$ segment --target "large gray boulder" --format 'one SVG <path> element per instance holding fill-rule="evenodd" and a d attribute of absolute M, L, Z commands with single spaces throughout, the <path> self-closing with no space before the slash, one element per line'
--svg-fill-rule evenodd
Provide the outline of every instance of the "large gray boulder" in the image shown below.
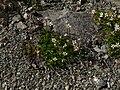
<path fill-rule="evenodd" d="M 53 10 L 41 12 L 42 15 L 43 13 L 43 16 L 48 17 L 48 20 L 49 18 L 52 22 L 54 27 L 53 28 L 54 31 L 58 33 L 63 35 L 69 31 L 70 31 L 70 37 L 74 39 L 79 39 L 79 44 L 81 44 L 87 46 L 92 40 L 96 35 L 97 33 L 96 29 L 97 31 L 97 29 L 94 23 L 92 18 L 91 13 L 83 12 L 73 12 L 65 9 L 61 11 L 53 11 Z"/>

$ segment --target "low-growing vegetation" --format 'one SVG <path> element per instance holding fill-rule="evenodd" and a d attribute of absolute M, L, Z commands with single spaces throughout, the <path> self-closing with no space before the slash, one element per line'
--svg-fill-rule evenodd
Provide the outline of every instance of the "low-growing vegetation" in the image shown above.
<path fill-rule="evenodd" d="M 81 50 L 81 49 L 78 45 L 76 40 L 71 40 L 68 36 L 64 36 L 56 34 L 54 31 L 51 31 L 43 29 L 44 30 L 41 30 L 39 45 L 39 49 L 42 53 L 44 59 L 45 59 L 47 66 L 54 67 L 58 67 L 62 68 L 66 67 L 67 64 L 69 64 L 73 63 L 78 54 L 80 54 Z"/>
<path fill-rule="evenodd" d="M 69 65 L 73 63 L 77 60 L 79 61 L 83 54 L 82 53 L 83 49 L 78 45 L 77 40 L 74 40 L 70 39 L 70 38 L 67 34 L 67 33 L 64 35 L 60 35 L 51 30 L 42 29 L 41 31 L 40 29 L 40 36 L 38 44 L 36 48 L 31 45 L 28 44 L 24 45 L 23 46 L 23 54 L 26 55 L 31 56 L 29 55 L 34 55 L 39 56 L 45 60 L 46 64 L 49 68 L 57 68 L 55 67 L 62 68 L 67 68 L 67 65 Z"/>
<path fill-rule="evenodd" d="M 105 33 L 106 34 L 105 37 L 103 37 L 105 41 L 108 46 L 108 53 L 109 55 L 114 57 L 116 58 L 120 57 L 120 13 L 119 15 L 117 8 L 115 7 L 110 8 L 112 9 L 106 10 L 98 10 L 100 9 L 94 10 L 92 11 L 94 19 L 97 25 L 101 27 L 101 28 Z"/>

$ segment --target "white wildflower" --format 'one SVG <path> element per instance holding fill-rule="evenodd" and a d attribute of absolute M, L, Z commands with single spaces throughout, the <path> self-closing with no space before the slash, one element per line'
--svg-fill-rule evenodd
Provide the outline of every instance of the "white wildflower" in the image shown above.
<path fill-rule="evenodd" d="M 68 21 L 66 19 L 65 23 L 68 24 Z"/>
<path fill-rule="evenodd" d="M 69 23 L 65 26 L 68 28 L 71 28 L 71 25 Z"/>
<path fill-rule="evenodd" d="M 59 36 L 60 40 L 62 37 L 63 36 Z"/>
<path fill-rule="evenodd" d="M 63 47 L 63 48 L 67 47 L 67 46 L 66 42 Z"/>
<path fill-rule="evenodd" d="M 56 43 L 56 39 L 54 38 L 52 38 L 52 42 L 55 43 Z"/>
<path fill-rule="evenodd" d="M 110 47 L 114 49 L 115 48 L 119 48 L 120 46 L 119 42 L 115 44 L 110 45 L 112 46 Z"/>
<path fill-rule="evenodd" d="M 109 22 L 105 23 L 109 26 L 111 26 L 111 23 Z"/>
<path fill-rule="evenodd" d="M 80 5 L 81 5 L 81 0 L 77 1 L 77 4 Z"/>
<path fill-rule="evenodd" d="M 56 46 L 55 42 L 54 45 L 55 46 Z"/>
<path fill-rule="evenodd" d="M 32 39 L 31 35 L 30 37 L 30 41 Z"/>
<path fill-rule="evenodd" d="M 67 52 L 63 52 L 64 57 L 65 56 L 69 54 Z"/>
<path fill-rule="evenodd" d="M 108 20 L 113 21 L 113 17 L 112 17 Z"/>
<path fill-rule="evenodd" d="M 65 40 L 68 42 L 69 42 L 69 40 Z"/>
<path fill-rule="evenodd" d="M 79 47 L 78 46 L 74 46 L 74 51 L 78 51 L 79 49 Z"/>
<path fill-rule="evenodd" d="M 111 34 L 114 35 L 115 33 L 115 31 L 112 31 Z"/>
<path fill-rule="evenodd" d="M 62 59 L 62 62 L 66 61 L 64 60 L 66 59 Z"/>
<path fill-rule="evenodd" d="M 46 21 L 48 18 L 49 17 L 45 17 Z"/>
<path fill-rule="evenodd" d="M 57 58 L 55 57 L 54 56 L 53 61 L 57 61 Z"/>
<path fill-rule="evenodd" d="M 112 10 L 116 10 L 116 7 L 112 7 Z"/>
<path fill-rule="evenodd" d="M 105 13 L 105 17 L 108 17 L 108 13 Z"/>
<path fill-rule="evenodd" d="M 67 36 L 67 33 L 65 33 L 64 36 Z"/>
<path fill-rule="evenodd" d="M 120 30 L 120 26 L 117 24 L 115 24 L 115 31 L 116 31 Z"/>
<path fill-rule="evenodd" d="M 103 12 L 101 12 L 100 15 L 100 17 L 103 17 Z"/>
<path fill-rule="evenodd" d="M 53 26 L 53 23 L 51 22 L 49 22 L 49 26 Z"/>
<path fill-rule="evenodd" d="M 120 15 L 116 16 L 119 18 L 120 18 Z"/>
<path fill-rule="evenodd" d="M 78 42 L 76 40 L 72 40 L 72 44 L 74 45 Z"/>
<path fill-rule="evenodd" d="M 79 41 L 82 39 L 80 38 L 76 39 Z"/>
<path fill-rule="evenodd" d="M 28 9 L 30 12 L 33 8 L 34 7 L 29 7 Z"/>

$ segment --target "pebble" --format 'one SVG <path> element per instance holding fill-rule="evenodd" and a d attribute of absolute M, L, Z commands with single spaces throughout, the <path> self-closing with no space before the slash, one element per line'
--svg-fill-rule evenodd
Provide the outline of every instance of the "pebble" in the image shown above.
<path fill-rule="evenodd" d="M 37 88 L 35 88 L 35 90 L 40 90 Z"/>
<path fill-rule="evenodd" d="M 101 52 L 101 49 L 96 45 L 93 49 L 97 52 Z"/>
<path fill-rule="evenodd" d="M 24 23 L 20 21 L 21 22 L 17 23 L 17 28 L 20 29 L 24 29 L 28 27 L 24 24 Z"/>
<path fill-rule="evenodd" d="M 26 12 L 23 16 L 26 20 L 28 17 L 27 18 L 28 14 Z"/>
<path fill-rule="evenodd" d="M 105 59 L 108 59 L 109 56 L 106 54 L 102 57 Z"/>
<path fill-rule="evenodd" d="M 36 65 L 34 64 L 31 65 L 35 68 L 36 68 Z"/>
<path fill-rule="evenodd" d="M 99 87 L 99 89 L 105 87 L 107 85 L 107 81 L 106 83 L 105 81 L 94 76 L 93 80 L 95 83 L 98 89 Z"/>
<path fill-rule="evenodd" d="M 69 85 L 66 85 L 65 88 L 65 90 L 69 90 Z"/>
<path fill-rule="evenodd" d="M 13 24 L 15 22 L 16 22 L 20 21 L 21 17 L 20 15 L 16 15 L 18 16 L 14 16 L 12 19 Z"/>
<path fill-rule="evenodd" d="M 102 45 L 101 47 L 101 51 L 105 53 L 107 52 L 107 46 L 106 45 Z"/>

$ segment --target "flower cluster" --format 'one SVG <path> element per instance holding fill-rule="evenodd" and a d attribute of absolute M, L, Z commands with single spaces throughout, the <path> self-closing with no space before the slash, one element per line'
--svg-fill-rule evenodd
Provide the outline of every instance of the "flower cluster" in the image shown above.
<path fill-rule="evenodd" d="M 79 46 L 78 48 L 77 42 L 76 40 L 72 40 L 66 35 L 60 35 L 60 36 L 53 31 L 44 29 L 42 31 L 41 29 L 41 34 L 40 34 L 41 36 L 39 42 L 39 47 L 40 47 L 39 49 L 42 53 L 42 55 L 45 60 L 47 65 L 51 67 L 51 66 L 54 67 L 58 67 L 63 68 L 67 66 L 65 65 L 69 62 L 70 63 L 72 63 L 74 59 L 77 56 L 77 52 L 76 51 L 80 52 L 78 51 L 80 51 Z M 78 55 L 79 54 L 81 53 L 78 53 Z"/>
<path fill-rule="evenodd" d="M 74 51 L 78 51 L 79 49 L 78 45 L 77 40 L 72 40 L 72 43 L 74 47 L 73 46 L 74 50 Z"/>
<path fill-rule="evenodd" d="M 113 45 L 112 43 L 111 48 L 115 49 L 113 48 L 119 48 L 120 46 L 120 44 L 118 43 L 114 44 Z"/>
<path fill-rule="evenodd" d="M 95 21 L 97 25 L 101 26 L 106 35 L 105 35 L 104 39 L 105 41 L 108 45 L 108 52 L 111 56 L 115 56 L 120 57 L 120 43 L 119 45 L 120 41 L 120 13 L 119 15 L 117 8 L 115 7 L 113 7 L 107 10 L 97 10 L 99 9 L 95 10 L 92 10 L 93 18 L 94 16 L 94 21 Z"/>

